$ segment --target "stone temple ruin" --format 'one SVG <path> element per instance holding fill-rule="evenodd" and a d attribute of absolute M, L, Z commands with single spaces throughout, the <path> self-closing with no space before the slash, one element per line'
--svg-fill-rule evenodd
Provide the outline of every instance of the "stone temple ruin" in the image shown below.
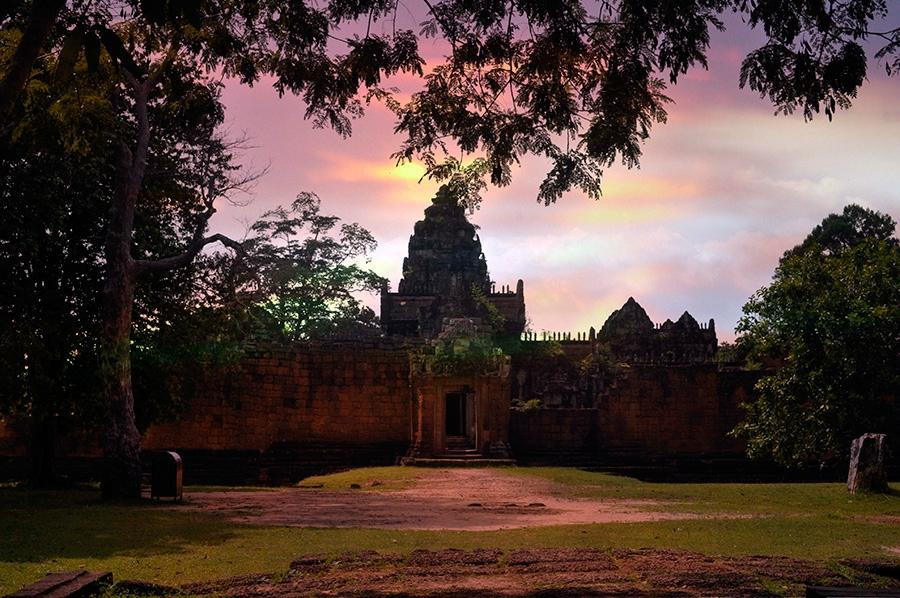
<path fill-rule="evenodd" d="M 743 448 L 727 434 L 737 422 L 758 374 L 720 368 L 715 361 L 717 342 L 714 320 L 701 324 L 686 312 L 676 320 L 655 325 L 632 297 L 596 328 L 577 333 L 536 333 L 526 330 L 526 306 L 523 280 L 509 286 L 492 283 L 477 231 L 445 187 L 441 189 L 415 226 L 396 291 L 381 291 L 381 335 L 350 340 L 317 340 L 289 347 L 253 347 L 237 365 L 225 371 L 202 372 L 180 386 L 189 408 L 174 421 L 149 427 L 142 442 L 147 451 L 176 450 L 183 456 L 186 482 L 254 483 L 294 481 L 312 473 L 358 465 L 403 462 L 420 464 L 550 462 L 578 465 L 621 462 L 727 459 L 741 454 Z M 510 341 L 503 354 L 489 355 L 477 369 L 440 370 L 436 365 L 440 343 L 467 351 L 477 341 L 453 336 L 458 329 L 487 330 Z M 14 467 L 25 455 L 23 426 L 0 424 L 0 469 Z M 73 467 L 90 470 L 100 453 L 91 438 L 71 438 L 63 449 Z"/>
<path fill-rule="evenodd" d="M 616 360 L 629 364 L 701 365 L 714 363 L 717 345 L 714 321 L 702 326 L 686 311 L 675 323 L 670 320 L 656 326 L 633 297 L 609 316 L 598 332 L 592 328 L 588 333 L 551 334 L 549 341 L 559 345 L 557 357 L 535 355 L 532 345 L 549 342 L 546 334 L 525 333 L 526 318 L 523 280 L 499 289 L 489 278 L 486 260 L 475 228 L 466 218 L 464 208 L 442 187 L 425 212 L 425 218 L 415 224 L 397 293 L 384 289 L 381 298 L 381 321 L 385 336 L 431 340 L 456 321 L 465 320 L 477 325 L 495 317 L 501 321 L 499 334 L 524 340 L 521 350 L 513 353 L 510 368 L 480 375 L 439 375 L 414 369 L 410 377 L 414 395 L 411 445 L 405 463 L 464 457 L 508 460 L 514 454 L 509 442 L 509 413 L 512 400 L 520 404 L 534 398 L 545 407 L 595 408 L 605 384 L 613 384 L 597 371 L 593 376 L 577 366 L 605 347 Z"/>

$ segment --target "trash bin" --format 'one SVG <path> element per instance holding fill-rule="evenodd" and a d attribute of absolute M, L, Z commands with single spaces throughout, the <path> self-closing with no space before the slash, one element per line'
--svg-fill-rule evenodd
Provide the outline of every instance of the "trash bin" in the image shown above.
<path fill-rule="evenodd" d="M 153 460 L 151 486 L 151 498 L 159 499 L 163 497 L 170 498 L 176 501 L 182 501 L 183 467 L 182 459 L 176 452 L 166 451 L 156 455 Z"/>

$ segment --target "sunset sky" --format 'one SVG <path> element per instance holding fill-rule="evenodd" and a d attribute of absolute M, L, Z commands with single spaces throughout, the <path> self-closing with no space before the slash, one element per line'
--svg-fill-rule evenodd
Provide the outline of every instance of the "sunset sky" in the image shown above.
<path fill-rule="evenodd" d="M 511 187 L 490 189 L 472 221 L 481 227 L 480 235 L 492 279 L 503 285 L 524 279 L 526 304 L 533 330 L 580 331 L 599 325 L 632 295 L 656 322 L 676 318 L 686 309 L 702 322 L 715 317 L 720 340 L 730 340 L 744 301 L 769 281 L 780 255 L 798 242 L 829 213 L 853 202 L 900 217 L 900 77 L 886 78 L 882 64 L 870 62 L 869 79 L 851 111 L 841 111 L 830 124 L 824 116 L 805 124 L 801 116 L 773 116 L 774 108 L 749 90 L 738 89 L 739 64 L 746 51 L 760 45 L 759 38 L 734 22 L 726 33 L 714 33 L 709 71 L 695 70 L 670 89 L 669 123 L 656 126 L 645 146 L 640 170 L 610 167 L 603 181 L 604 198 L 596 202 L 574 192 L 548 208 L 534 201 L 547 165 L 534 159 L 516 170 Z M 254 190 L 250 206 L 221 206 L 212 229 L 240 236 L 248 223 L 273 206 L 289 203 L 300 190 L 313 191 L 322 198 L 323 211 L 371 229 L 379 243 L 370 265 L 396 287 L 411 231 L 438 186 L 431 182 L 416 183 L 423 169 L 416 164 L 395 168 L 389 156 L 401 140 L 392 134 L 392 118 L 386 109 L 373 104 L 364 119 L 355 122 L 353 138 L 343 139 L 302 119 L 304 105 L 292 95 L 282 99 L 264 81 L 252 89 L 229 84 L 224 93 L 231 133 L 247 133 L 254 147 L 244 153 L 244 163 L 270 169 Z M 440 54 L 425 41 L 422 53 Z"/>

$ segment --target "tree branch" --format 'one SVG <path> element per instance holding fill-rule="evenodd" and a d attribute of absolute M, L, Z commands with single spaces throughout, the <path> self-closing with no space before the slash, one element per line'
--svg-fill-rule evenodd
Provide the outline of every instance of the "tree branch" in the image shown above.
<path fill-rule="evenodd" d="M 423 0 L 423 2 L 427 7 L 429 12 L 433 15 L 435 19 L 442 27 L 455 53 L 457 43 L 455 32 L 450 23 L 444 20 L 440 14 L 435 9 L 432 3 L 428 0 Z"/>
<path fill-rule="evenodd" d="M 0 82 L 0 123 L 4 123 L 11 113 L 17 98 L 26 85 L 33 66 L 56 21 L 59 14 L 65 4 L 65 0 L 37 0 L 32 7 L 31 16 L 7 68 L 5 74 Z"/>
<path fill-rule="evenodd" d="M 124 61 L 121 70 L 126 83 L 132 90 L 134 98 L 133 108 L 137 124 L 135 145 L 133 151 L 122 142 L 122 154 L 123 168 L 120 174 L 120 191 L 117 195 L 112 224 L 115 235 L 110 239 L 125 245 L 119 249 L 130 257 L 130 250 L 133 231 L 133 221 L 136 204 L 144 179 L 151 136 L 148 107 L 150 95 L 158 83 L 167 65 L 176 57 L 178 46 L 177 40 L 172 45 L 164 58 L 152 67 L 147 77 L 142 81 L 138 78 L 139 74 L 130 70 Z M 127 159 L 131 161 L 126 168 L 124 163 Z M 206 220 L 213 214 L 209 213 Z"/>
<path fill-rule="evenodd" d="M 218 242 L 240 254 L 245 252 L 242 244 L 220 233 L 205 237 L 195 238 L 182 253 L 175 255 L 155 260 L 135 260 L 134 264 L 135 270 L 138 275 L 148 271 L 163 271 L 183 266 L 189 264 L 206 245 Z"/>

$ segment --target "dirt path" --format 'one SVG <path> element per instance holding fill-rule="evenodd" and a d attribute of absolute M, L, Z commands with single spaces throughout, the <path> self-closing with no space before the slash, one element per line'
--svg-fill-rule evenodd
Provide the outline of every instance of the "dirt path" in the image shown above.
<path fill-rule="evenodd" d="M 782 557 L 712 557 L 695 553 L 648 549 L 605 551 L 572 548 L 518 550 L 505 555 L 495 549 L 426 551 L 417 551 L 406 557 L 368 552 L 347 554 L 332 560 L 316 557 L 306 557 L 293 562 L 287 575 L 274 576 L 259 574 L 185 586 L 183 590 L 192 595 L 243 596 L 460 596 L 645 596 L 771 596 L 773 588 L 786 595 L 804 595 L 804 584 L 846 585 L 846 581 L 819 564 Z M 849 563 L 858 573 L 858 581 L 870 585 L 878 582 Z"/>
<path fill-rule="evenodd" d="M 354 527 L 396 529 L 480 531 L 552 525 L 630 522 L 697 518 L 701 515 L 649 510 L 654 501 L 604 499 L 600 500 L 576 499 L 564 495 L 564 489 L 548 481 L 505 473 L 490 469 L 447 469 L 443 470 L 424 470 L 412 487 L 400 491 L 384 492 L 355 490 L 327 491 L 292 488 L 271 492 L 189 492 L 185 508 L 220 514 L 236 522 L 270 525 L 305 527 Z M 738 515 L 702 515 L 701 517 L 730 518 Z"/>

